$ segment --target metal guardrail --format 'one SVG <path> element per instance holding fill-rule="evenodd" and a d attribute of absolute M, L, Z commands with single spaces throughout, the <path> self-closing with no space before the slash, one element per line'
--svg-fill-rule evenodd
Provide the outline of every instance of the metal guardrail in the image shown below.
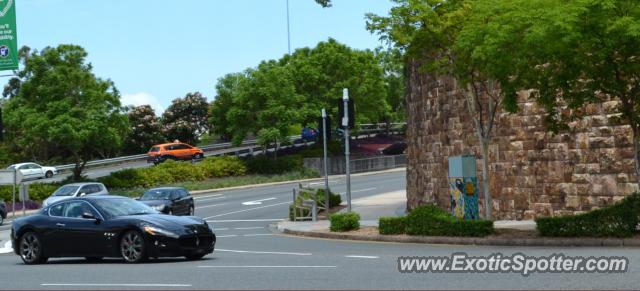
<path fill-rule="evenodd" d="M 385 156 L 378 156 L 369 158 L 355 159 L 350 160 L 350 172 L 355 173 L 383 170 L 407 166 L 407 157 L 405 153 L 401 155 Z M 333 175 L 345 173 L 345 157 L 332 157 L 329 160 L 328 174 Z M 322 158 L 303 158 L 303 164 L 306 168 L 310 168 L 322 173 L 324 172 Z"/>
<path fill-rule="evenodd" d="M 137 154 L 139 155 L 134 155 L 98 160 L 88 161 L 85 166 L 85 168 L 97 167 L 114 164 L 144 160 L 148 157 L 147 154 Z M 245 140 L 239 147 L 234 147 L 232 143 L 228 142 L 208 145 L 199 147 L 204 151 L 207 152 L 226 149 L 238 149 L 220 154 L 225 154 L 242 150 L 248 150 L 246 149 L 240 149 L 244 146 L 253 146 L 257 145 L 257 139 Z M 382 123 L 383 124 L 359 124 L 357 128 L 359 134 L 383 133 L 387 131 L 386 124 Z M 407 123 L 391 123 L 390 131 L 395 132 L 402 128 Z M 74 168 L 76 164 L 67 164 L 55 166 L 59 171 L 69 170 Z M 300 139 L 299 135 L 294 136 L 290 136 L 290 141 L 293 142 Z"/>

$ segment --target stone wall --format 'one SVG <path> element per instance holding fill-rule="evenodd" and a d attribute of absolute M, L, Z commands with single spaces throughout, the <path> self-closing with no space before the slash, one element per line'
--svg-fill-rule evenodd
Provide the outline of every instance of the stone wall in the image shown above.
<path fill-rule="evenodd" d="M 554 135 L 545 129 L 543 117 L 545 111 L 523 95 L 519 101 L 519 112 L 515 114 L 499 113 L 489 152 L 490 170 L 490 188 L 495 219 L 529 219 L 539 216 L 574 214 L 608 205 L 637 190 L 630 128 L 619 123 L 613 114 L 618 101 L 610 101 L 595 105 L 589 105 L 584 108 L 585 117 L 569 124 L 569 129 Z M 467 154 L 477 155 L 477 174 L 481 176 L 481 152 L 465 100 L 457 90 L 455 81 L 447 77 L 434 77 L 423 72 L 415 66 L 409 68 L 408 75 L 409 88 L 407 96 L 408 123 L 407 132 L 408 149 L 407 186 L 408 210 L 425 203 L 435 203 L 444 208 L 450 208 L 449 191 L 447 177 L 449 156 Z M 482 191 L 480 191 L 480 208 L 482 213 Z"/>

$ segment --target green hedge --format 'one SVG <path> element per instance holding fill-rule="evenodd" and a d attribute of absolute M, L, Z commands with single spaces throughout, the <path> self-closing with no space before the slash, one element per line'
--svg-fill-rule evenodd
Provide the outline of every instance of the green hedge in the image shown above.
<path fill-rule="evenodd" d="M 242 161 L 234 157 L 214 157 L 204 159 L 202 162 L 194 164 L 185 162 L 179 162 L 170 160 L 154 167 L 135 169 L 126 169 L 115 172 L 105 177 L 98 179 L 110 189 L 124 189 L 140 187 L 145 188 L 166 184 L 181 182 L 195 182 L 204 180 L 209 178 L 246 175 L 247 169 Z"/>
<path fill-rule="evenodd" d="M 360 225 L 359 226 L 360 214 L 353 212 L 348 212 L 346 213 L 342 213 L 334 214 L 329 217 L 330 221 L 330 230 L 334 232 L 342 232 L 359 229 Z"/>
<path fill-rule="evenodd" d="M 406 222 L 406 232 L 410 235 L 439 236 L 485 236 L 491 234 L 494 230 L 492 221 L 482 220 L 464 220 L 453 216 L 434 205 L 429 205 L 416 208 L 407 215 Z"/>
<path fill-rule="evenodd" d="M 536 219 L 537 229 L 541 236 L 556 237 L 630 237 L 637 233 L 637 227 L 640 221 L 640 194 L 636 193 L 627 197 L 616 204 L 612 206 L 591 211 L 583 214 L 572 216 L 545 217 Z"/>
<path fill-rule="evenodd" d="M 302 157 L 298 155 L 283 156 L 275 158 L 262 155 L 249 158 L 246 160 L 247 172 L 254 174 L 264 174 L 268 175 L 275 174 L 280 174 L 291 171 L 300 170 L 303 168 Z"/>
<path fill-rule="evenodd" d="M 56 184 L 51 184 L 33 183 L 29 185 L 29 199 L 36 201 L 41 201 L 49 197 L 60 185 Z M 0 198 L 7 202 L 12 202 L 12 192 L 13 186 L 0 186 Z M 18 189 L 16 189 L 16 201 L 18 201 Z"/>
<path fill-rule="evenodd" d="M 407 221 L 406 217 L 380 217 L 379 222 L 379 233 L 382 234 L 389 235 L 398 234 L 402 234 L 406 232 L 406 221 Z"/>

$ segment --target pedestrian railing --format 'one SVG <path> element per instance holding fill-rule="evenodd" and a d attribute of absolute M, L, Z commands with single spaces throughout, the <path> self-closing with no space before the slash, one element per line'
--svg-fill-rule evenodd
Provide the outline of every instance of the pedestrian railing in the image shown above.
<path fill-rule="evenodd" d="M 351 173 L 368 172 L 404 167 L 407 165 L 407 157 L 405 153 L 401 155 L 385 156 L 380 156 L 358 159 L 352 159 L 350 162 L 350 169 Z M 333 175 L 346 173 L 345 161 L 345 157 L 333 157 L 328 159 L 328 174 Z M 303 158 L 303 163 L 306 168 L 314 169 L 320 173 L 324 173 L 323 158 Z"/>

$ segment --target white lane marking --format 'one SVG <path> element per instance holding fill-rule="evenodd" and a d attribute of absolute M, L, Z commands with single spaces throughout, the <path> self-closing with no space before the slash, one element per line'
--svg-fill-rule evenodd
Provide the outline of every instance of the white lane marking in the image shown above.
<path fill-rule="evenodd" d="M 285 219 L 250 219 L 246 220 L 206 220 L 207 222 L 216 223 L 235 222 L 271 222 L 282 221 Z"/>
<path fill-rule="evenodd" d="M 227 203 L 223 203 L 219 204 L 215 204 L 211 205 L 203 206 L 196 207 L 196 209 L 208 208 L 218 206 L 224 205 Z"/>
<path fill-rule="evenodd" d="M 272 198 L 274 197 L 270 198 L 269 198 L 258 200 L 243 202 L 242 204 L 247 206 L 252 205 L 258 205 L 262 204 L 262 202 L 271 200 L 275 200 L 277 198 Z"/>
<path fill-rule="evenodd" d="M 229 230 L 229 228 L 214 228 L 214 231 L 219 230 Z"/>
<path fill-rule="evenodd" d="M 147 284 L 138 284 L 116 283 L 45 283 L 39 285 L 44 286 L 86 286 L 90 287 L 94 286 L 96 287 L 100 286 L 123 287 L 191 287 L 191 284 L 159 284 L 155 283 Z"/>
<path fill-rule="evenodd" d="M 376 256 L 371 256 L 355 255 L 347 255 L 344 257 L 351 258 L 358 258 L 373 259 L 377 259 L 380 257 Z"/>
<path fill-rule="evenodd" d="M 12 243 L 11 241 L 7 241 L 4 245 L 4 247 L 2 248 L 0 248 L 0 254 L 8 253 L 13 252 Z"/>
<path fill-rule="evenodd" d="M 248 234 L 242 235 L 245 237 L 261 236 L 273 236 L 274 234 L 269 233 L 267 234 Z"/>
<path fill-rule="evenodd" d="M 215 195 L 201 196 L 194 196 L 194 200 L 202 199 L 203 198 L 216 197 L 224 195 L 225 194 L 213 194 Z"/>
<path fill-rule="evenodd" d="M 354 193 L 363 192 L 375 190 L 378 188 L 375 187 L 371 187 L 373 188 L 368 188 L 356 190 L 352 190 L 351 193 Z M 346 192 L 341 192 L 338 194 L 344 195 L 345 193 Z"/>
<path fill-rule="evenodd" d="M 198 268 L 337 268 L 337 266 L 325 265 L 258 265 L 236 266 L 210 266 L 204 265 L 202 266 L 198 266 Z"/>
<path fill-rule="evenodd" d="M 259 251 L 249 251 L 237 250 L 221 249 L 217 249 L 214 251 L 223 252 L 243 253 L 258 254 L 265 254 L 286 255 L 290 255 L 305 256 L 309 256 L 313 254 L 309 253 L 305 253 L 285 252 L 279 252 Z"/>
<path fill-rule="evenodd" d="M 240 227 L 238 228 L 233 228 L 236 230 L 243 230 L 258 229 L 262 229 L 266 227 Z"/>
<path fill-rule="evenodd" d="M 241 210 L 225 213 L 208 217 L 204 218 L 205 220 L 222 216 L 244 212 L 249 211 L 265 208 L 276 206 L 277 206 L 290 203 L 288 200 L 287 202 L 283 202 L 275 204 L 262 206 Z"/>
<path fill-rule="evenodd" d="M 220 235 L 216 236 L 217 238 L 228 237 L 236 237 L 239 235 Z"/>
<path fill-rule="evenodd" d="M 216 200 L 228 198 L 225 196 L 220 196 L 222 197 L 218 197 L 203 199 L 197 200 L 199 203 L 205 201 Z"/>
<path fill-rule="evenodd" d="M 324 185 L 324 181 L 322 182 L 313 182 L 308 184 L 309 186 L 320 185 Z M 339 182 L 341 180 L 330 180 L 328 181 L 330 184 Z"/>

